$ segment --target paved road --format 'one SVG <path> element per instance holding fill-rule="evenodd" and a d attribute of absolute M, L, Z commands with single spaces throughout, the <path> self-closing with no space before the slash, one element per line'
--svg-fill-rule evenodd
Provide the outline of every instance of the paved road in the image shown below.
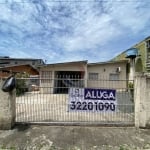
<path fill-rule="evenodd" d="M 8 148 L 21 150 L 149 150 L 150 148 L 150 130 L 148 129 L 124 128 L 102 127 L 97 127 L 73 126 L 39 126 L 31 125 L 33 126 L 25 125 L 18 125 L 20 126 L 16 126 L 13 130 L 5 131 L 0 131 L 0 149 L 4 148 Z"/>

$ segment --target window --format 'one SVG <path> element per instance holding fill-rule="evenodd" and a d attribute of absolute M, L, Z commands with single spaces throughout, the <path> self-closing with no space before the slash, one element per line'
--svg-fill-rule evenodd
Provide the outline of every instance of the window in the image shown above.
<path fill-rule="evenodd" d="M 98 73 L 89 73 L 89 80 L 98 80 Z"/>
<path fill-rule="evenodd" d="M 35 65 L 35 61 L 32 61 L 32 65 Z"/>
<path fill-rule="evenodd" d="M 52 71 L 42 71 L 41 74 L 41 78 L 43 83 L 51 83 L 52 79 Z"/>
<path fill-rule="evenodd" d="M 150 41 L 149 39 L 146 43 L 147 48 L 150 48 Z"/>
<path fill-rule="evenodd" d="M 119 80 L 119 74 L 115 73 L 110 73 L 109 76 L 109 80 L 113 80 L 111 81 L 115 80 Z"/>

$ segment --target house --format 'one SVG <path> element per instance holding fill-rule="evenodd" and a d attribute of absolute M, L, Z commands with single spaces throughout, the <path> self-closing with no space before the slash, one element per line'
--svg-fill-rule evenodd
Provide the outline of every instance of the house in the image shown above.
<path fill-rule="evenodd" d="M 27 75 L 29 76 L 26 76 L 30 78 L 28 79 L 23 79 L 26 80 L 25 82 L 27 90 L 29 91 L 33 90 L 39 86 L 39 71 L 32 66 L 28 64 L 23 64 L 21 65 L 16 65 L 1 67 L 0 70 L 0 78 L 6 78 L 11 75 L 13 74 L 11 73 L 20 73 L 18 74 L 22 76 Z M 22 79 L 17 79 L 17 81 L 20 80 L 24 80 Z"/>
<path fill-rule="evenodd" d="M 111 61 L 100 63 L 90 63 L 89 64 L 87 60 L 83 61 L 78 61 L 61 63 L 49 64 L 42 65 L 39 69 L 40 73 L 40 78 L 41 92 L 44 93 L 67 93 L 68 91 L 68 87 L 89 87 L 96 88 L 100 87 L 107 88 L 109 87 L 114 88 L 118 87 L 119 88 L 124 88 L 128 87 L 126 82 L 119 82 L 114 84 L 114 81 L 123 80 L 127 80 L 127 65 L 128 61 L 127 60 L 115 61 Z"/>
<path fill-rule="evenodd" d="M 135 72 L 150 72 L 150 36 L 146 38 L 142 41 L 131 47 L 130 49 L 136 49 L 137 51 L 137 55 L 135 59 L 134 58 L 135 67 L 135 69 L 134 67 Z M 126 50 L 119 55 L 114 58 L 113 61 L 123 60 L 127 60 L 128 59 L 129 61 L 129 58 L 126 57 L 127 55 L 128 50 Z"/>
<path fill-rule="evenodd" d="M 34 67 L 35 68 L 37 68 L 37 66 L 45 64 L 43 63 L 45 62 L 41 59 L 26 58 L 12 58 L 8 56 L 3 56 L 5 57 L 0 57 L 0 67 L 4 67 L 17 65 L 21 65 L 28 64 Z"/>
<path fill-rule="evenodd" d="M 43 60 L 41 59 L 25 58 L 12 58 L 8 56 L 3 56 L 5 57 L 0 57 L 0 76 L 1 78 L 6 77 L 7 77 L 12 73 L 10 72 L 26 73 L 30 76 L 30 80 L 27 80 L 29 81 L 25 83 L 28 85 L 30 86 L 28 87 L 35 86 L 35 87 L 39 86 L 39 75 L 38 66 L 41 65 L 45 64 Z M 31 89 L 30 87 L 29 89 Z"/>
<path fill-rule="evenodd" d="M 6 77 L 10 76 L 12 72 L 17 73 L 27 73 L 29 75 L 39 75 L 39 74 L 38 70 L 31 66 L 32 65 L 27 64 L 23 64 L 21 65 L 14 65 L 10 66 L 0 67 L 0 77 Z"/>
<path fill-rule="evenodd" d="M 86 86 L 87 82 L 81 83 L 83 80 L 84 82 L 87 77 L 87 61 L 77 61 L 75 62 L 67 62 L 63 63 L 47 64 L 43 65 L 39 67 L 40 75 L 40 85 L 42 86 L 41 91 L 43 93 L 66 93 L 68 90 L 67 81 L 69 81 L 69 79 L 73 80 L 74 78 L 74 84 L 76 84 L 79 80 L 80 82 L 80 86 Z"/>

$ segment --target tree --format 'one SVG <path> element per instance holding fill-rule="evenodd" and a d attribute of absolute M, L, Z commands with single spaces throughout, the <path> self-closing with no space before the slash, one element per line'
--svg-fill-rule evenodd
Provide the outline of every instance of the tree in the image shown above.
<path fill-rule="evenodd" d="M 29 90 L 28 89 L 26 82 L 27 84 L 27 79 L 25 79 L 29 77 L 29 74 L 25 73 L 17 73 L 16 76 L 16 95 L 18 96 L 22 95 Z"/>

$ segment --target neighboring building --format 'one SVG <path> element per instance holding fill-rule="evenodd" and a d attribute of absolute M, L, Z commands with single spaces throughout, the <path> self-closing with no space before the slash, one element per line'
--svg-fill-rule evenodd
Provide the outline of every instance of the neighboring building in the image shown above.
<path fill-rule="evenodd" d="M 25 75 L 29 75 L 27 76 L 31 78 L 25 79 L 24 79 L 26 82 L 26 87 L 28 90 L 29 91 L 30 91 L 38 87 L 39 87 L 39 71 L 30 65 L 26 64 L 22 65 L 17 65 L 2 67 L 0 69 L 0 78 L 5 78 L 10 76 L 11 75 L 13 74 L 11 73 L 19 73 L 19 75 L 23 76 Z M 20 80 L 22 80 L 21 78 Z M 24 86 L 23 88 L 25 88 Z"/>
<path fill-rule="evenodd" d="M 41 59 L 37 59 L 27 58 L 11 58 L 6 56 L 4 57 L 0 57 L 0 67 L 4 67 L 16 65 L 21 65 L 28 64 L 36 68 L 37 68 L 37 66 L 45 64 L 43 63 L 45 62 Z"/>
<path fill-rule="evenodd" d="M 13 72 L 16 73 L 28 73 L 26 74 L 31 75 L 38 76 L 39 74 L 38 70 L 33 67 L 32 66 L 28 64 L 23 64 L 25 65 L 15 65 L 3 67 L 0 67 L 0 77 L 6 77 L 10 76 Z"/>
<path fill-rule="evenodd" d="M 44 93 L 67 93 L 68 91 L 68 87 L 88 87 L 97 88 L 101 86 L 101 87 L 106 88 L 110 87 L 113 88 L 121 88 L 123 89 L 127 87 L 127 82 L 119 82 L 114 84 L 114 81 L 123 80 L 127 80 L 127 60 L 122 60 L 124 61 L 110 61 L 102 63 L 89 63 L 86 61 L 82 61 L 70 62 L 62 63 L 50 64 L 44 65 L 40 67 L 41 88 L 41 92 Z"/>
<path fill-rule="evenodd" d="M 137 58 L 136 56 L 135 60 L 135 72 L 150 72 L 150 36 L 146 38 L 142 41 L 131 47 L 132 48 L 136 48 L 138 52 Z M 114 61 L 123 60 L 128 60 L 126 59 L 130 60 L 127 58 L 126 57 L 126 53 L 128 50 L 125 51 L 121 53 L 121 54 L 117 56 L 113 59 Z"/>

